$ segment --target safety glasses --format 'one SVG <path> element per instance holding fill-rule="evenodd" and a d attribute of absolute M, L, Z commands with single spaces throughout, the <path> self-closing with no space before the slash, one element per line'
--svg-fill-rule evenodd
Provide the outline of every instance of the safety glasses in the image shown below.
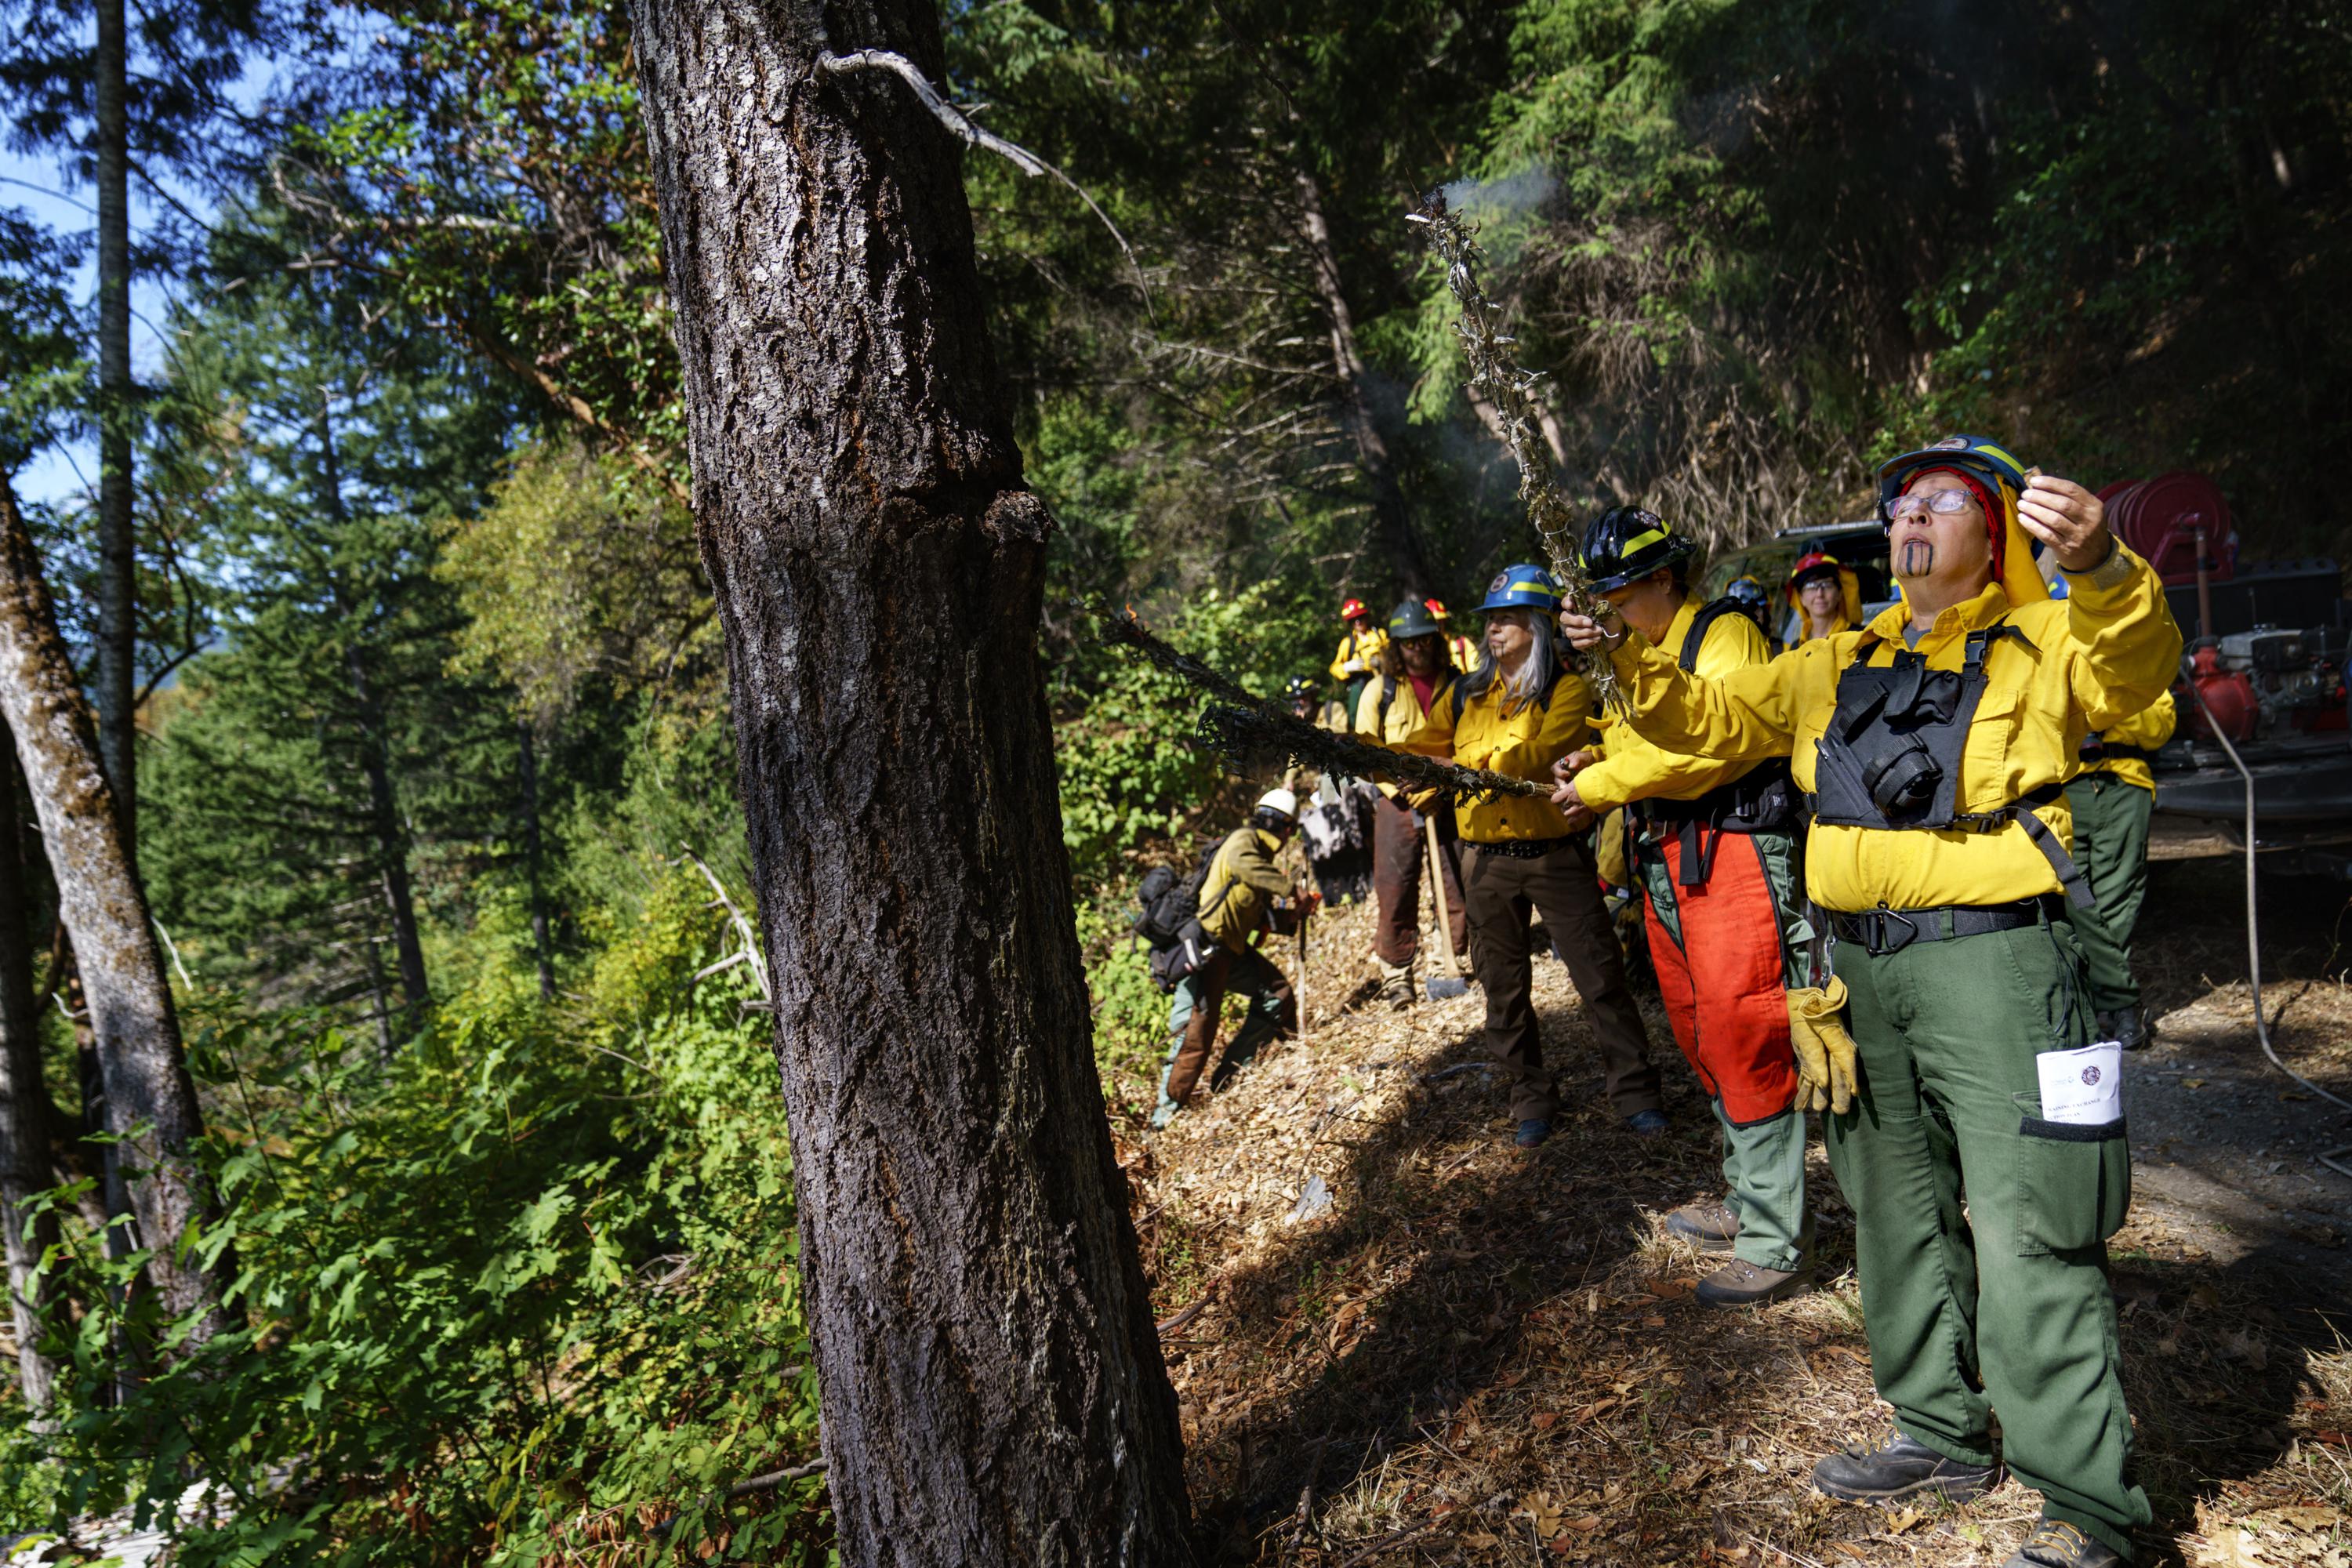
<path fill-rule="evenodd" d="M 1954 488 L 1927 493 L 1908 494 L 1897 497 L 1885 503 L 1883 509 L 1883 517 L 1889 522 L 1926 512 L 1946 515 L 1956 514 L 1973 502 L 1975 498 L 1965 489 Z"/>

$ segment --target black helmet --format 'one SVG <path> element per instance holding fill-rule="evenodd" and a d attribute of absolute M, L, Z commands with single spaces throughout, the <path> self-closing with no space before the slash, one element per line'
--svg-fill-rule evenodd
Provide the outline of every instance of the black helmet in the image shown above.
<path fill-rule="evenodd" d="M 1733 580 L 1725 589 L 1725 596 L 1733 600 L 1749 611 L 1760 616 L 1769 613 L 1770 600 L 1763 584 L 1752 575 L 1744 575 Z"/>
<path fill-rule="evenodd" d="M 1316 684 L 1310 678 L 1301 675 L 1294 675 L 1286 683 L 1285 695 L 1291 699 L 1311 697 L 1316 689 Z"/>
<path fill-rule="evenodd" d="M 1400 641 L 1423 636 L 1443 634 L 1443 628 L 1432 616 L 1423 602 L 1408 598 L 1401 603 L 1391 611 L 1387 623 L 1387 633 L 1391 639 Z"/>
<path fill-rule="evenodd" d="M 1671 530 L 1655 513 L 1638 507 L 1620 506 L 1606 510 L 1586 529 L 1581 546 L 1581 562 L 1596 590 L 1604 592 L 1620 588 L 1693 555 L 1696 544 Z"/>

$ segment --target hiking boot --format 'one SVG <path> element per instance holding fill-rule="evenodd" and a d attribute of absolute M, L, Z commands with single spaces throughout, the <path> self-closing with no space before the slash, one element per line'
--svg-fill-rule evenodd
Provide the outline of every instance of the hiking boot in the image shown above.
<path fill-rule="evenodd" d="M 2137 1005 L 2117 1012 L 2116 1032 L 2103 1037 L 2116 1039 L 2126 1052 L 2139 1050 L 2153 1043 L 2155 1036 L 2145 1009 Z"/>
<path fill-rule="evenodd" d="M 1393 1008 L 1402 1008 L 1410 1005 L 1413 999 L 1413 984 L 1412 964 L 1393 965 L 1381 960 L 1380 966 L 1381 978 L 1378 994 L 1379 1000 Z"/>
<path fill-rule="evenodd" d="M 1515 1145 L 1522 1149 L 1534 1149 L 1542 1145 L 1551 1136 L 1552 1123 L 1547 1119 L 1528 1119 L 1519 1122 L 1515 1134 Z"/>
<path fill-rule="evenodd" d="M 2006 1561 L 2002 1568 L 2116 1568 L 2127 1561 L 2119 1552 L 2070 1523 L 2044 1518 L 2017 1552 Z"/>
<path fill-rule="evenodd" d="M 1694 1242 L 1702 1252 L 1727 1253 L 1731 1250 L 1740 1227 L 1738 1213 L 1724 1203 L 1688 1205 L 1669 1213 L 1664 1223 L 1664 1229 L 1672 1236 Z"/>
<path fill-rule="evenodd" d="M 1820 1459 L 1813 1469 L 1813 1484 L 1820 1492 L 1846 1500 L 1882 1504 L 1924 1493 L 1936 1493 L 1958 1501 L 1966 1501 L 1990 1489 L 2002 1478 L 1999 1465 L 1976 1466 L 1951 1459 L 1897 1431 L 1874 1450 L 1850 1447 Z"/>
<path fill-rule="evenodd" d="M 1806 1281 L 1811 1270 L 1803 1268 L 1789 1272 L 1764 1268 L 1743 1259 L 1734 1259 L 1704 1279 L 1696 1287 L 1696 1300 L 1708 1306 L 1757 1306 L 1791 1292 Z"/>
<path fill-rule="evenodd" d="M 1638 1111 L 1625 1118 L 1625 1124 L 1635 1135 L 1645 1139 L 1660 1136 L 1667 1131 L 1669 1125 L 1667 1118 L 1662 1110 L 1653 1109 Z"/>

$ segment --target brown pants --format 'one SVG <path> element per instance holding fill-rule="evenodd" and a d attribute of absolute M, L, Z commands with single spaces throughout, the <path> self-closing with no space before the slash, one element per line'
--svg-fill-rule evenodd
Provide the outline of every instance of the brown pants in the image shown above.
<path fill-rule="evenodd" d="M 1268 958 L 1253 947 L 1235 952 L 1219 945 L 1199 969 L 1179 984 L 1171 1012 L 1175 1045 L 1162 1086 L 1162 1099 L 1178 1106 L 1187 1103 L 1209 1063 L 1220 1025 L 1223 1004 L 1228 989 L 1251 997 L 1251 1009 L 1219 1064 L 1213 1084 L 1220 1085 L 1251 1059 L 1265 1040 L 1289 1037 L 1296 1029 L 1295 994 L 1286 978 Z M 1190 1007 L 1180 1021 L 1171 1016 Z"/>
<path fill-rule="evenodd" d="M 1465 875 L 1474 966 L 1487 1002 L 1485 1032 L 1488 1052 L 1512 1072 L 1512 1114 L 1516 1120 L 1552 1120 L 1559 1105 L 1554 1078 L 1544 1069 L 1539 1031 L 1531 999 L 1530 908 L 1539 913 L 1590 1014 L 1601 1055 L 1608 1099 L 1619 1116 L 1662 1109 L 1659 1074 L 1648 1059 L 1645 1026 L 1627 984 L 1622 953 L 1598 888 L 1593 853 L 1582 837 L 1574 835 L 1538 858 L 1520 858 L 1483 852 L 1465 843 Z"/>
<path fill-rule="evenodd" d="M 1374 825 L 1374 889 L 1379 908 L 1374 949 L 1382 963 L 1401 966 L 1412 963 L 1418 950 L 1421 888 L 1426 836 L 1415 813 L 1384 796 L 1377 803 Z M 1459 869 L 1459 845 L 1453 830 L 1450 812 L 1439 816 L 1439 870 L 1444 880 L 1444 897 L 1454 950 L 1458 956 L 1467 956 L 1467 910 Z"/>

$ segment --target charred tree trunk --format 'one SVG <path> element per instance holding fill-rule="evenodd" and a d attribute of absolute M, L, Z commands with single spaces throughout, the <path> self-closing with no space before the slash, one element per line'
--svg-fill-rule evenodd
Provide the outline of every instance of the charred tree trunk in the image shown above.
<path fill-rule="evenodd" d="M 132 444 L 136 407 L 131 353 L 131 314 L 128 203 L 127 49 L 125 0 L 97 0 L 96 12 L 94 153 L 96 181 L 99 355 L 99 619 L 95 693 L 100 761 L 113 793 L 124 853 L 135 858 L 135 675 L 136 589 L 134 563 Z"/>
<path fill-rule="evenodd" d="M 0 483 L 0 700 L 30 788 L 93 1026 L 109 1131 L 120 1137 L 128 1205 L 151 1259 L 145 1272 L 169 1317 L 218 1307 L 217 1283 L 177 1244 L 215 1215 L 215 1195 L 192 1151 L 203 1125 L 161 956 L 104 772 L 99 765 L 94 728 L 62 637 L 31 539 L 9 487 Z"/>
<path fill-rule="evenodd" d="M 1373 408 L 1366 369 L 1358 344 L 1318 181 L 1310 172 L 1298 173 L 1300 231 L 1329 328 L 1334 369 L 1340 384 L 1342 421 L 1356 448 L 1359 467 L 1371 490 L 1375 542 L 1411 599 L 1422 600 L 1434 594 L 1434 578 L 1421 535 L 1413 523 L 1396 475 L 1394 462 Z"/>
<path fill-rule="evenodd" d="M 901 78 L 850 56 L 893 50 L 942 80 L 941 38 L 928 0 L 840 0 L 821 8 L 740 0 L 633 0 L 636 46 L 683 363 L 698 536 L 723 619 L 749 841 L 775 991 L 776 1047 L 794 1157 L 830 1488 L 845 1560 L 855 1564 L 1160 1564 L 1188 1558 L 1179 1427 L 1101 1102 L 1056 801 L 1050 728 L 1035 645 L 1048 516 L 1024 483 L 1004 393 L 989 348 L 956 147 Z"/>
<path fill-rule="evenodd" d="M 59 1228 L 53 1212 L 26 1226 L 26 1205 L 31 1194 L 53 1185 L 53 1146 L 61 1116 L 47 1090 L 38 1037 L 16 793 L 17 769 L 11 755 L 0 755 L 0 1228 L 5 1228 L 5 1258 L 16 1344 L 20 1391 L 28 1411 L 45 1413 L 52 1397 L 56 1369 L 39 1348 L 39 1319 L 55 1293 L 49 1282 L 35 1279 L 44 1252 L 58 1239 Z"/>
<path fill-rule="evenodd" d="M 550 916 L 543 886 L 541 829 L 537 780 L 536 737 L 530 719 L 518 721 L 520 793 L 533 940 L 539 990 L 542 1002 L 552 1002 L 556 996 Z"/>

